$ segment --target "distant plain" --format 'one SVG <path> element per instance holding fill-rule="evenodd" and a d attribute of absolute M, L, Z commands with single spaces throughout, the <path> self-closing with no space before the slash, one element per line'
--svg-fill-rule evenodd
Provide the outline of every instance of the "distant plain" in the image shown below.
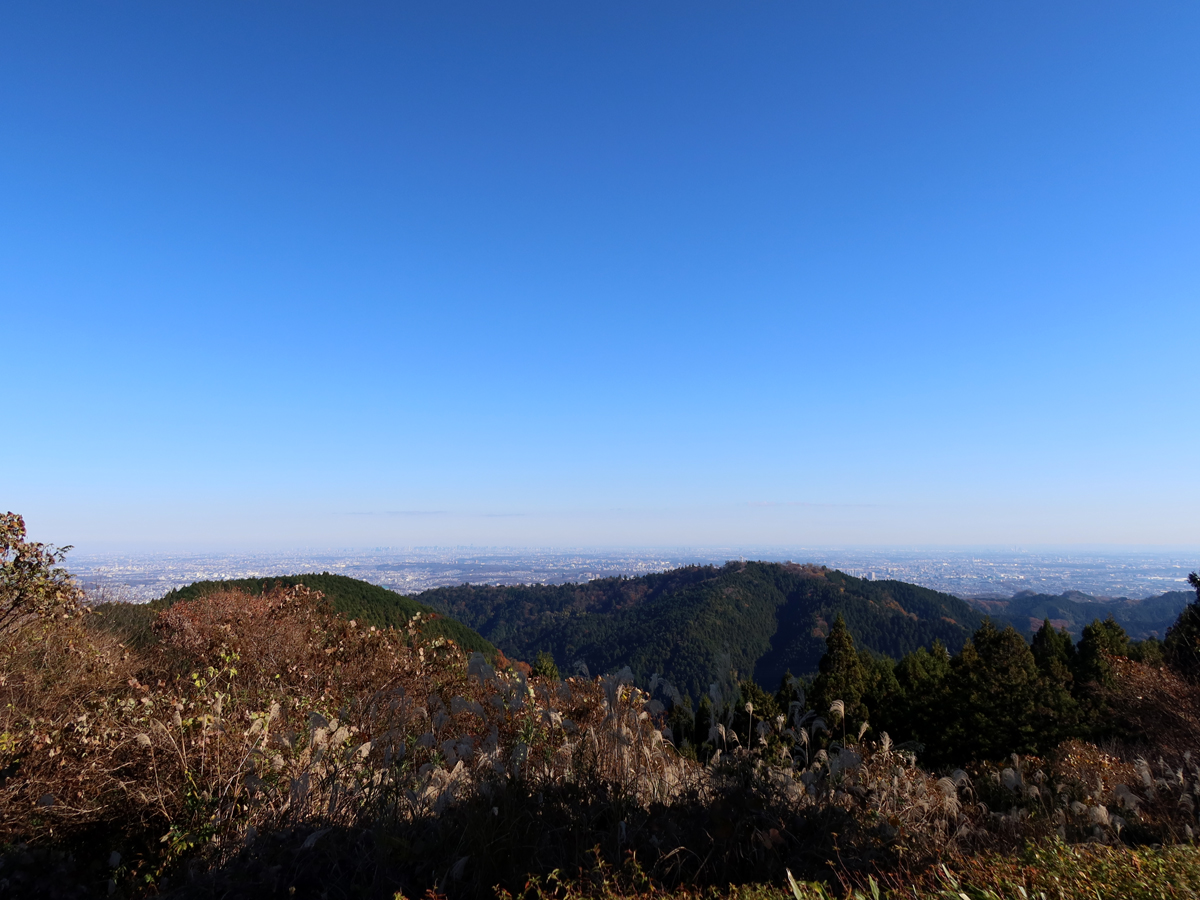
<path fill-rule="evenodd" d="M 200 554 L 178 553 L 72 554 L 71 567 L 83 583 L 113 599 L 147 601 L 196 581 L 328 571 L 357 578 L 406 594 L 465 583 L 502 585 L 580 583 L 602 577 L 641 575 L 692 564 L 718 564 L 738 558 L 826 565 L 860 578 L 904 581 L 964 598 L 1007 599 L 1021 592 L 1056 595 L 1072 590 L 1098 597 L 1142 599 L 1170 591 L 1185 589 L 1200 548 L 1009 548 L 816 548 L 794 547 L 661 548 L 595 548 L 561 549 L 452 547 L 390 548 L 315 549 L 253 554 Z"/>

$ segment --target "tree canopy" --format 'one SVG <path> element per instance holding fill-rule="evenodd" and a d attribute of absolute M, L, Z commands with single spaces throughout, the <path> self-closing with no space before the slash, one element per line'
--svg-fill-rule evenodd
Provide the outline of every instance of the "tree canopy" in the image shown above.
<path fill-rule="evenodd" d="M 1196 591 L 1197 598 L 1185 608 L 1174 625 L 1168 631 L 1164 641 L 1163 652 L 1168 663 L 1190 681 L 1200 683 L 1200 577 L 1194 572 L 1189 575 L 1189 582 Z"/>
<path fill-rule="evenodd" d="M 23 517 L 10 511 L 0 516 L 0 634 L 10 631 L 31 618 L 52 615 L 73 615 L 79 608 L 81 592 L 70 574 L 60 565 L 71 546 L 56 548 L 52 545 L 26 541 L 26 527 Z"/>

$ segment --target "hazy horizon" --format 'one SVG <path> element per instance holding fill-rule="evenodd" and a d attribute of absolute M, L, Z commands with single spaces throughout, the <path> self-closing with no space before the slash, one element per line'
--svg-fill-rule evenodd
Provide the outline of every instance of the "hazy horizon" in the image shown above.
<path fill-rule="evenodd" d="M 1200 545 L 1100 544 L 872 544 L 743 545 L 729 544 L 558 544 L 550 543 L 534 545 L 458 543 L 434 544 L 369 544 L 349 545 L 327 544 L 293 545 L 250 544 L 150 543 L 137 544 L 90 542 L 82 545 L 72 544 L 71 556 L 152 555 L 225 555 L 238 554 L 271 556 L 301 553 L 330 553 L 367 554 L 385 552 L 454 551 L 509 552 L 530 553 L 544 551 L 559 553 L 584 552 L 637 552 L 641 553 L 699 551 L 709 553 L 730 552 L 731 558 L 743 557 L 750 559 L 752 553 L 763 553 L 773 559 L 781 554 L 809 551 L 817 552 L 848 551 L 945 553 L 949 554 L 980 553 L 1036 554 L 1051 553 L 1104 555 L 1117 556 L 1142 553 L 1158 555 L 1197 554 L 1197 566 L 1200 567 Z"/>
<path fill-rule="evenodd" d="M 984 599 L 1007 598 L 1023 591 L 1056 594 L 1074 590 L 1095 596 L 1141 599 L 1188 588 L 1187 575 L 1195 569 L 1196 551 L 1094 548 L 1019 548 L 985 549 L 759 547 L 689 548 L 507 548 L 469 547 L 304 548 L 285 551 L 83 553 L 75 555 L 70 567 L 96 599 L 149 600 L 194 582 L 326 572 L 344 575 L 410 594 L 433 588 L 468 583 L 501 585 L 579 583 L 614 576 L 638 576 L 693 565 L 719 565 L 738 559 L 825 565 L 865 579 L 906 581 L 961 596 Z"/>

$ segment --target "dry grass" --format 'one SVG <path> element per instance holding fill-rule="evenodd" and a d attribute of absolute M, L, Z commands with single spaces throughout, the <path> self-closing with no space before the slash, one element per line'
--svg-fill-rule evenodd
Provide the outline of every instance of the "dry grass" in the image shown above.
<path fill-rule="evenodd" d="M 136 651 L 74 619 L 40 619 L 0 644 L 0 771 L 0 833 L 8 845 L 2 877 L 27 896 L 72 890 L 103 895 L 389 897 L 435 890 L 464 897 L 555 892 L 701 892 L 726 884 L 786 883 L 786 873 L 864 888 L 894 889 L 986 853 L 1011 852 L 1028 840 L 1084 842 L 1118 848 L 1124 841 L 1185 841 L 1191 838 L 1200 772 L 1187 758 L 1135 762 L 1081 743 L 1066 745 L 1054 760 L 1021 759 L 970 773 L 929 774 L 887 741 L 836 743 L 811 754 L 825 725 L 805 709 L 754 724 L 742 738 L 733 727 L 732 704 L 713 728 L 720 750 L 706 766 L 677 754 L 664 730 L 664 705 L 621 673 L 597 679 L 531 680 L 516 667 L 498 672 L 478 654 L 468 659 L 450 642 L 422 643 L 414 629 L 379 631 L 333 617 L 319 596 L 300 586 L 253 597 L 226 591 L 174 606 L 157 619 L 154 644 Z"/>

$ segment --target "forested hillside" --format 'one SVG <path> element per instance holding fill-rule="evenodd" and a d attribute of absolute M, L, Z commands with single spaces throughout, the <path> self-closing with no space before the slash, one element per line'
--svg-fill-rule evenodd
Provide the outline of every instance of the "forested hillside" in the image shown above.
<path fill-rule="evenodd" d="M 640 680 L 658 673 L 696 697 L 712 683 L 725 680 L 732 671 L 766 685 L 776 685 L 785 672 L 813 674 L 825 649 L 824 639 L 835 615 L 840 612 L 862 647 L 897 658 L 939 639 L 954 653 L 984 620 L 984 615 L 956 597 L 900 582 L 863 580 L 821 567 L 755 562 L 731 562 L 722 567 L 694 566 L 642 577 L 601 579 L 584 584 L 502 587 L 464 585 L 426 591 L 417 599 L 475 628 L 510 656 L 530 660 L 547 650 L 568 670 L 581 663 L 596 673 L 629 665 Z"/>
<path fill-rule="evenodd" d="M 1191 592 L 1175 591 L 1140 600 L 1121 598 L 1099 598 L 1076 591 L 1069 591 L 1057 596 L 1027 592 L 1018 593 L 1010 600 L 970 602 L 998 621 L 1009 624 L 1029 638 L 1038 631 L 1044 620 L 1049 620 L 1055 628 L 1064 629 L 1075 639 L 1079 638 L 1084 627 L 1096 619 L 1104 619 L 1110 616 L 1136 641 L 1152 637 L 1162 639 L 1187 604 L 1196 598 Z"/>

